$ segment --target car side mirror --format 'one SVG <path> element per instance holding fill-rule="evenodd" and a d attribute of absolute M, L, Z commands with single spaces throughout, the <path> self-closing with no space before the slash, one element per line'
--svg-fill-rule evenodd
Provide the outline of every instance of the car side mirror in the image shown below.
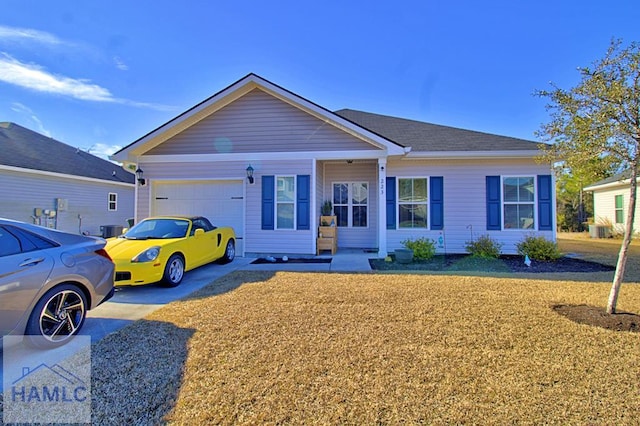
<path fill-rule="evenodd" d="M 200 228 L 198 228 L 197 230 L 196 228 L 194 235 L 195 237 L 199 237 L 203 236 L 205 232 L 204 229 Z"/>

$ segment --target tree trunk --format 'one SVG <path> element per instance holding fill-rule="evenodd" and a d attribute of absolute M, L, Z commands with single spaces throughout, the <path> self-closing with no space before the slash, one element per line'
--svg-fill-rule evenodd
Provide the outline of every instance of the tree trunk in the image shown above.
<path fill-rule="evenodd" d="M 607 307 L 607 313 L 612 314 L 616 314 L 616 309 L 617 301 L 624 274 L 627 259 L 628 249 L 632 239 L 633 233 L 633 224 L 635 217 L 637 186 L 637 164 L 632 164 L 631 168 L 630 193 L 629 204 L 627 207 L 627 211 L 624 235 L 618 258 L 612 285 L 609 296 Z"/>

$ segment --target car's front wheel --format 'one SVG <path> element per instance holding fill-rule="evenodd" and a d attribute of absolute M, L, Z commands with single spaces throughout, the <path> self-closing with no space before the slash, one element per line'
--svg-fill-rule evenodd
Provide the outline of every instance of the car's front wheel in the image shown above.
<path fill-rule="evenodd" d="M 235 257 L 235 245 L 234 240 L 230 239 L 227 243 L 226 248 L 225 246 L 225 251 L 222 258 L 220 258 L 219 263 L 223 264 L 230 263 Z"/>
<path fill-rule="evenodd" d="M 179 285 L 182 280 L 184 275 L 185 267 L 184 259 L 178 254 L 173 254 L 169 259 L 165 267 L 163 277 L 162 284 L 168 287 L 175 287 Z"/>
<path fill-rule="evenodd" d="M 64 284 L 50 290 L 39 300 L 31 314 L 25 331 L 27 343 L 39 348 L 52 348 L 60 346 L 68 342 L 81 328 L 85 320 L 87 309 L 87 300 L 82 290 L 73 284 Z"/>

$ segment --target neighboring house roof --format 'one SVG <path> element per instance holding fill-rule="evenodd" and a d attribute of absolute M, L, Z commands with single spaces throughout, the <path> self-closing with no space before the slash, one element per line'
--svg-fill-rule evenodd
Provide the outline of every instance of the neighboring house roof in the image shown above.
<path fill-rule="evenodd" d="M 406 147 L 411 147 L 412 152 L 463 151 L 525 151 L 538 150 L 541 144 L 532 141 L 468 130 L 406 119 L 348 109 L 341 109 L 334 113 L 353 122 L 394 142 Z"/>
<path fill-rule="evenodd" d="M 118 165 L 23 127 L 14 123 L 6 122 L 0 122 L 0 166 L 6 166 L 98 179 L 108 181 L 129 183 L 134 184 L 135 176 Z"/>
<path fill-rule="evenodd" d="M 627 185 L 630 180 L 631 173 L 630 169 L 622 172 L 605 179 L 599 181 L 588 186 L 583 189 L 585 191 L 592 191 L 609 187 L 621 185 Z M 640 181 L 640 176 L 636 179 Z"/>

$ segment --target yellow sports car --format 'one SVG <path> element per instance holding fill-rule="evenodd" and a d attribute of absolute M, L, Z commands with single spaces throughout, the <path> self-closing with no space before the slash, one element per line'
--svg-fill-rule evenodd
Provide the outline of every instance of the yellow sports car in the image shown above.
<path fill-rule="evenodd" d="M 214 227 L 206 217 L 151 217 L 143 220 L 118 237 L 108 239 L 105 249 L 116 265 L 115 286 L 133 286 L 161 282 L 164 286 L 173 287 L 179 285 L 183 278 L 184 272 L 217 260 L 221 263 L 231 262 L 235 256 L 235 233 L 231 227 Z"/>

